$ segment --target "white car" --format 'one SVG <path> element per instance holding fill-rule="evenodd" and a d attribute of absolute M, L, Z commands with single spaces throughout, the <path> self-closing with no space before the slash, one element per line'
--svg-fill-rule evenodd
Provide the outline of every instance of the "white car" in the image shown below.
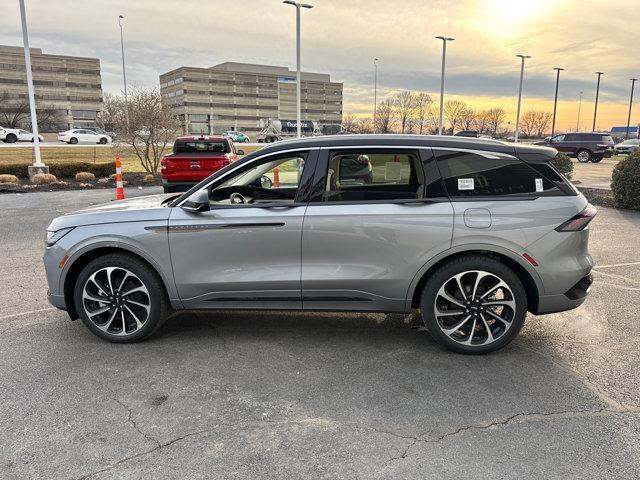
<path fill-rule="evenodd" d="M 100 134 L 88 129 L 73 129 L 58 133 L 58 141 L 65 142 L 71 144 L 85 143 L 96 144 L 107 144 L 112 142 L 112 138 L 109 136 L 104 134 Z"/>
<path fill-rule="evenodd" d="M 6 128 L 0 127 L 0 140 L 5 142 L 8 143 L 13 143 L 17 141 L 18 141 L 18 139 L 19 129 Z"/>
<path fill-rule="evenodd" d="M 19 128 L 18 133 L 18 141 L 25 142 L 34 142 L 34 134 L 25 130 Z M 43 143 L 44 140 L 42 135 L 38 135 L 39 141 Z"/>

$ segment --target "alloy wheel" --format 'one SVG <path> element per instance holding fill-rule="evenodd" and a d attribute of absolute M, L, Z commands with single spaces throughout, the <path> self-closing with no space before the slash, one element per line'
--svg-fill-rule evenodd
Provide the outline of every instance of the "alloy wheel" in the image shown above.
<path fill-rule="evenodd" d="M 434 314 L 438 326 L 445 335 L 455 342 L 468 346 L 481 346 L 490 344 L 500 339 L 512 326 L 516 317 L 516 302 L 512 291 L 508 284 L 498 276 L 486 271 L 475 270 L 459 273 L 449 278 L 440 288 L 436 296 L 434 304 Z"/>
<path fill-rule="evenodd" d="M 130 271 L 120 267 L 107 267 L 98 270 L 91 275 L 83 287 L 82 298 L 83 307 L 88 318 L 97 328 L 110 335 L 123 336 L 131 335 L 141 329 L 149 317 L 151 306 L 151 299 L 147 288 L 140 278 Z"/>
<path fill-rule="evenodd" d="M 579 152 L 577 157 L 580 162 L 584 163 L 589 162 L 591 156 L 589 152 L 585 151 L 580 151 L 582 152 Z"/>

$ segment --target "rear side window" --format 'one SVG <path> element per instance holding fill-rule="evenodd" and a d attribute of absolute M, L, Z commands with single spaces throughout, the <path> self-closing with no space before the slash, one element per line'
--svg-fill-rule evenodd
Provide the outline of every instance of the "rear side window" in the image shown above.
<path fill-rule="evenodd" d="M 498 196 L 514 196 L 547 194 L 560 192 L 559 188 L 548 178 L 517 158 L 508 156 L 497 156 L 490 153 L 486 155 L 454 151 L 438 151 L 437 156 L 437 163 L 449 197 Z"/>
<path fill-rule="evenodd" d="M 225 140 L 177 140 L 174 145 L 174 153 L 181 154 L 186 153 L 190 154 L 201 153 L 218 153 L 222 154 L 231 152 L 229 143 Z"/>
<path fill-rule="evenodd" d="M 380 201 L 410 199 L 421 197 L 424 183 L 424 175 L 419 166 L 418 156 L 405 150 L 396 152 L 364 151 L 353 150 L 342 152 L 330 152 L 325 187 L 321 201 L 328 202 L 361 201 Z"/>

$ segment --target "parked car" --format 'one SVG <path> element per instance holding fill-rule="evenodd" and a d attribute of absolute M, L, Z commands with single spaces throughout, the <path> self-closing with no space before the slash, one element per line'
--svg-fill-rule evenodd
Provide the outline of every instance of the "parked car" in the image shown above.
<path fill-rule="evenodd" d="M 58 141 L 65 142 L 69 144 L 89 143 L 92 144 L 107 144 L 112 142 L 112 138 L 105 134 L 101 134 L 89 129 L 84 128 L 82 129 L 72 129 L 58 133 Z"/>
<path fill-rule="evenodd" d="M 244 155 L 243 151 L 235 149 L 233 142 L 228 137 L 200 136 L 196 137 L 182 137 L 175 140 L 172 153 L 163 157 L 161 161 L 161 171 L 164 193 L 187 190 L 197 183 L 208 177 L 213 173 L 238 160 L 238 155 Z"/>
<path fill-rule="evenodd" d="M 245 134 L 241 132 L 233 130 L 231 131 L 227 131 L 223 133 L 228 136 L 232 139 L 233 142 L 240 143 L 249 143 L 250 141 L 249 137 Z"/>
<path fill-rule="evenodd" d="M 6 129 L 0 126 L 0 140 L 1 140 L 7 143 L 12 143 L 20 141 L 34 142 L 34 134 L 23 129 Z M 38 135 L 40 142 L 44 142 L 42 135 Z"/>
<path fill-rule="evenodd" d="M 640 140 L 636 139 L 627 139 L 615 145 L 614 149 L 616 154 L 620 155 L 621 154 L 629 154 L 634 152 L 640 149 Z"/>
<path fill-rule="evenodd" d="M 80 319 L 94 334 L 106 340 L 119 343 L 139 341 L 152 334 L 173 309 L 224 309 L 406 312 L 418 307 L 428 331 L 437 342 L 456 352 L 481 354 L 502 348 L 519 333 L 528 311 L 538 315 L 572 309 L 583 303 L 590 289 L 593 261 L 588 252 L 588 225 L 597 213 L 580 192 L 549 163 L 558 154 L 555 149 L 487 140 L 437 136 L 343 135 L 303 139 L 273 144 L 221 169 L 182 195 L 155 195 L 95 206 L 53 219 L 48 227 L 44 261 L 51 304 Z M 342 182 L 341 162 L 363 154 L 373 166 L 371 183 Z M 279 184 L 265 181 L 279 169 L 295 180 Z"/>
<path fill-rule="evenodd" d="M 614 143 L 613 139 L 609 133 L 567 133 L 545 138 L 543 141 L 535 143 L 538 145 L 545 145 L 550 146 L 572 157 L 576 157 L 579 162 L 584 163 L 592 162 L 596 163 L 601 161 L 604 157 L 611 157 L 614 153 Z"/>

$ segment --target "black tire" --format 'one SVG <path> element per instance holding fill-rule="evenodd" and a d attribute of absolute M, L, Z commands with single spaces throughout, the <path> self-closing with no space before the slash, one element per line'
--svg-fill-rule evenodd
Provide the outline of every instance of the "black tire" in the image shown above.
<path fill-rule="evenodd" d="M 592 157 L 591 162 L 594 163 L 600 163 L 598 162 L 602 161 L 603 157 L 594 157 L 596 156 Z"/>
<path fill-rule="evenodd" d="M 451 351 L 466 354 L 483 354 L 501 349 L 517 336 L 524 323 L 527 312 L 527 298 L 522 284 L 515 273 L 503 263 L 491 257 L 480 255 L 465 255 L 448 261 L 431 274 L 423 290 L 420 303 L 422 319 L 428 332 L 437 343 Z M 515 310 L 508 329 L 499 336 L 493 342 L 482 345 L 465 345 L 453 339 L 443 331 L 439 324 L 434 309 L 439 289 L 454 276 L 460 273 L 477 270 L 484 271 L 496 276 L 505 282 L 511 290 L 515 304 Z M 500 323 L 493 323 L 499 327 Z"/>
<path fill-rule="evenodd" d="M 69 144 L 78 144 L 78 139 L 75 137 L 71 137 L 69 141 Z"/>
<path fill-rule="evenodd" d="M 11 133 L 10 133 L 6 136 L 5 141 L 7 143 L 13 143 L 17 142 L 18 138 L 15 134 Z"/>
<path fill-rule="evenodd" d="M 593 156 L 592 152 L 589 150 L 585 149 L 581 149 L 576 153 L 576 157 L 579 162 L 582 163 L 588 163 L 592 160 Z"/>
<path fill-rule="evenodd" d="M 107 144 L 107 139 L 105 137 L 101 137 L 98 143 L 102 145 Z"/>
<path fill-rule="evenodd" d="M 175 193 L 176 191 L 176 187 L 174 186 L 163 186 L 163 192 L 166 193 Z"/>
<path fill-rule="evenodd" d="M 250 139 L 248 138 L 246 138 L 242 141 L 245 143 L 250 143 Z"/>
<path fill-rule="evenodd" d="M 154 333 L 161 325 L 170 313 L 170 307 L 164 285 L 158 274 L 144 262 L 132 255 L 125 253 L 113 253 L 96 258 L 83 268 L 76 281 L 74 288 L 74 300 L 77 311 L 83 323 L 96 335 L 105 340 L 116 343 L 131 343 L 144 340 Z M 89 317 L 83 302 L 83 293 L 85 285 L 93 274 L 108 267 L 115 267 L 127 270 L 136 276 L 148 292 L 149 308 L 148 315 L 142 326 L 130 334 L 124 335 L 118 335 L 101 330 Z"/>

